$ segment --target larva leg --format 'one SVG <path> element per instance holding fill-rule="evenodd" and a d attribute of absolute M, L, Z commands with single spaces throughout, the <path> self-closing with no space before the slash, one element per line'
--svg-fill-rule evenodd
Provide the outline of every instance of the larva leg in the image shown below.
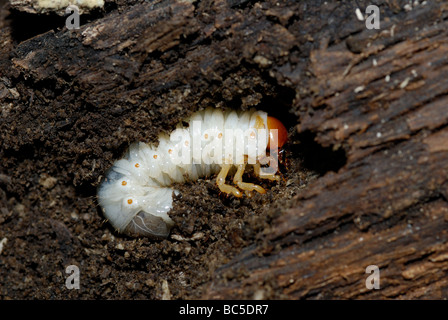
<path fill-rule="evenodd" d="M 273 181 L 278 181 L 280 180 L 280 176 L 279 175 L 271 174 L 266 175 L 266 174 L 261 175 L 261 167 L 260 163 L 256 163 L 258 164 L 254 164 L 253 167 L 255 175 L 262 179 L 267 179 Z"/>
<path fill-rule="evenodd" d="M 237 197 L 241 197 L 243 196 L 241 192 L 236 188 L 225 183 L 226 178 L 229 171 L 232 165 L 230 164 L 223 164 L 221 170 L 218 175 L 216 181 L 217 186 L 218 186 L 221 191 L 228 194 L 232 194 Z"/>
<path fill-rule="evenodd" d="M 253 184 L 254 183 L 247 183 L 242 181 L 242 176 L 244 172 L 246 164 L 239 164 L 241 165 L 237 165 L 237 171 L 235 175 L 233 180 L 236 185 L 243 190 L 247 191 L 251 191 L 254 190 L 262 194 L 266 193 L 266 192 L 261 186 Z"/>

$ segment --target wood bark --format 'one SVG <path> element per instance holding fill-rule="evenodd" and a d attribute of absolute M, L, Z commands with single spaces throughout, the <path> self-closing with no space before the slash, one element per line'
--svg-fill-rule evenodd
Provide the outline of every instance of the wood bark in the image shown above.
<path fill-rule="evenodd" d="M 308 85 L 314 94 L 303 100 L 298 100 L 300 121 L 297 127 L 298 132 L 313 132 L 319 145 L 345 149 L 347 161 L 337 173 L 329 173 L 319 179 L 296 197 L 294 204 L 277 218 L 269 231 L 264 234 L 259 245 L 249 248 L 220 270 L 221 279 L 211 284 L 206 298 L 237 298 L 249 288 L 262 297 L 266 289 L 256 290 L 264 281 L 272 285 L 272 290 L 281 290 L 286 298 L 422 298 L 447 298 L 447 233 L 448 209 L 447 205 L 448 97 L 448 46 L 447 21 L 436 6 L 416 10 L 402 19 L 383 22 L 379 32 L 364 30 L 337 44 L 330 44 L 323 39 L 320 47 L 310 53 L 310 71 L 313 75 Z M 380 267 L 381 290 L 366 289 L 366 268 L 369 264 Z M 293 83 L 300 75 L 287 66 L 287 76 Z M 244 279 L 232 280 L 233 276 L 242 270 L 246 273 Z"/>
<path fill-rule="evenodd" d="M 11 59 L 2 61 L 2 70 L 9 70 L 0 80 L 3 118 L 1 148 L 14 155 L 30 144 L 38 143 L 57 152 L 42 159 L 41 168 L 51 160 L 50 169 L 64 163 L 76 186 L 96 185 L 100 177 L 129 141 L 154 138 L 160 130 L 168 129 L 193 110 L 223 101 L 244 108 L 255 106 L 266 97 L 282 106 L 293 116 L 292 142 L 306 141 L 330 151 L 320 154 L 314 149 L 302 150 L 306 163 L 322 155 L 323 170 L 321 175 L 275 213 L 270 227 L 260 232 L 255 243 L 245 248 L 229 262 L 218 268 L 210 282 L 203 284 L 203 299 L 270 298 L 448 298 L 448 8 L 444 2 L 430 1 L 405 9 L 406 1 L 388 1 L 378 4 L 381 10 L 380 30 L 367 30 L 364 21 L 357 20 L 352 3 L 302 1 L 266 2 L 233 1 L 155 1 L 146 3 L 118 6 L 118 10 L 87 22 L 79 30 L 69 31 L 62 26 L 20 42 L 14 47 L 8 42 Z M 371 264 L 380 268 L 380 290 L 366 288 L 366 268 Z M 17 177 L 1 178 L 11 194 L 21 195 L 26 188 Z M 65 138 L 65 127 L 75 132 L 76 145 Z M 31 124 L 26 132 L 13 131 L 19 124 Z M 8 79 L 14 79 L 15 90 Z"/>

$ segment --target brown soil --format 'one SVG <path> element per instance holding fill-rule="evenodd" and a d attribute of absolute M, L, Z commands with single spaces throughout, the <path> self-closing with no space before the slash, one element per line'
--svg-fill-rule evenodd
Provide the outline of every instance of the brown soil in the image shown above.
<path fill-rule="evenodd" d="M 283 178 L 280 183 L 261 182 L 268 191 L 265 195 L 256 194 L 240 199 L 220 193 L 212 177 L 176 186 L 181 191 L 170 213 L 176 224 L 167 240 L 156 241 L 144 238 L 134 239 L 116 233 L 102 216 L 95 199 L 95 187 L 75 187 L 72 182 L 73 176 L 67 171 L 54 172 L 58 166 L 42 160 L 35 154 L 20 157 L 26 152 L 19 151 L 9 158 L 20 159 L 20 164 L 14 161 L 6 174 L 2 174 L 3 183 L 7 180 L 23 181 L 13 190 L 0 189 L 2 208 L 0 238 L 8 238 L 1 255 L 2 298 L 70 299 L 75 298 L 150 299 L 173 298 L 189 299 L 202 297 L 205 284 L 212 280 L 216 269 L 227 263 L 244 248 L 260 241 L 260 235 L 269 232 L 269 223 L 307 183 L 319 175 L 315 171 L 302 168 L 299 154 L 293 148 L 286 155 L 287 167 L 283 169 Z M 80 290 L 68 290 L 65 286 L 65 268 L 72 264 L 80 267 Z M 271 298 L 280 298 L 273 291 Z M 249 181 L 260 182 L 250 177 Z M 238 275 L 225 275 L 232 278 Z"/>
<path fill-rule="evenodd" d="M 119 105 L 106 113 L 95 111 L 93 106 L 80 103 L 72 106 L 64 105 L 60 90 L 54 83 L 40 82 L 33 84 L 34 95 L 27 93 L 26 82 L 19 78 L 16 91 L 20 97 L 13 103 L 7 103 L 9 96 L 4 97 L 0 187 L 0 239 L 7 239 L 0 255 L 0 297 L 4 299 L 92 299 L 101 298 L 124 299 L 188 299 L 201 297 L 207 284 L 213 279 L 216 269 L 230 261 L 238 253 L 260 240 L 260 235 L 269 232 L 269 223 L 307 183 L 318 175 L 317 171 L 304 168 L 293 137 L 286 148 L 287 165 L 282 168 L 283 180 L 279 183 L 261 182 L 251 177 L 254 182 L 261 183 L 268 190 L 268 194 L 239 199 L 221 194 L 212 177 L 177 186 L 181 192 L 170 215 L 176 223 L 168 240 L 156 241 L 144 238 L 136 239 L 117 234 L 105 220 L 96 202 L 96 188 L 102 178 L 102 174 L 133 140 L 153 141 L 162 128 L 168 130 L 188 112 L 178 112 L 176 103 L 158 110 L 154 117 L 142 116 L 141 112 L 147 112 L 146 106 L 125 122 L 125 140 L 116 136 L 105 123 L 104 117 L 119 125 L 122 121 L 124 111 Z M 245 74 L 244 70 L 231 77 L 226 86 L 231 89 L 243 87 L 247 94 L 246 103 L 252 105 L 251 100 L 259 101 L 261 96 L 256 90 L 268 90 L 268 95 L 276 97 L 275 88 L 260 78 L 258 74 Z M 80 268 L 80 290 L 68 290 L 64 284 L 68 275 L 64 271 L 71 264 Z M 3 38 L 11 40 L 0 52 L 8 58 L 8 51 L 21 40 L 4 33 Z M 4 10 L 1 16 L 5 25 L 11 26 L 11 19 L 20 19 Z M 295 122 L 284 112 L 280 116 L 290 128 Z M 53 100 L 48 107 L 43 105 L 49 99 Z M 108 107 L 105 100 L 100 108 Z M 5 58 L 3 65 L 9 66 Z"/>

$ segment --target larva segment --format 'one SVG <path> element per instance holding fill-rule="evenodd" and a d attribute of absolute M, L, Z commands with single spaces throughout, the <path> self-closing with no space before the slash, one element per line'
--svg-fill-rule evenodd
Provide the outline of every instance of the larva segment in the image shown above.
<path fill-rule="evenodd" d="M 163 218 L 155 216 L 143 211 L 139 211 L 137 214 L 128 225 L 124 231 L 124 232 L 132 236 L 147 236 L 157 238 L 166 238 L 168 235 L 172 226 L 174 225 L 174 221 L 165 221 Z"/>

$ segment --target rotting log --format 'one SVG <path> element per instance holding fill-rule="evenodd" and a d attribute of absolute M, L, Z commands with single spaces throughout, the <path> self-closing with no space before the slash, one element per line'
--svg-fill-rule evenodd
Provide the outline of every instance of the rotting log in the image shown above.
<path fill-rule="evenodd" d="M 211 281 L 202 285 L 204 298 L 448 298 L 448 205 L 448 8 L 442 2 L 428 2 L 409 11 L 404 9 L 405 1 L 389 1 L 381 5 L 381 30 L 367 30 L 363 22 L 356 19 L 352 4 L 314 2 L 258 2 L 217 0 L 192 2 L 160 1 L 130 5 L 88 22 L 80 30 L 70 31 L 60 27 L 13 45 L 14 39 L 3 30 L 0 56 L 13 58 L 1 61 L 0 98 L 2 102 L 1 145 L 4 171 L 1 182 L 7 192 L 19 198 L 26 193 L 27 161 L 10 171 L 16 159 L 32 160 L 33 156 L 19 155 L 34 145 L 41 157 L 34 167 L 57 173 L 62 165 L 78 188 L 95 185 L 102 174 L 130 141 L 154 139 L 159 131 L 168 129 L 192 110 L 223 102 L 243 108 L 256 106 L 267 97 L 280 102 L 285 91 L 296 96 L 290 100 L 289 111 L 297 120 L 294 126 L 298 139 L 311 136 L 314 143 L 344 154 L 344 160 L 335 172 L 326 172 L 275 213 L 271 226 L 258 234 L 257 241 L 216 270 Z M 380 290 L 367 290 L 365 268 L 376 264 L 380 269 Z M 94 188 L 88 188 L 85 194 L 92 195 Z M 29 129 L 16 131 L 21 126 Z"/>
<path fill-rule="evenodd" d="M 382 24 L 381 31 L 364 30 L 337 44 L 329 44 L 324 38 L 320 47 L 310 53 L 312 79 L 307 83 L 313 94 L 303 100 L 296 100 L 300 122 L 297 126 L 298 133 L 311 132 L 319 144 L 337 149 L 342 148 L 346 154 L 346 164 L 336 173 L 329 173 L 319 179 L 296 197 L 294 203 L 275 220 L 270 229 L 261 237 L 259 245 L 249 248 L 219 270 L 217 278 L 209 288 L 206 298 L 236 298 L 251 291 L 259 297 L 265 296 L 265 289 L 259 289 L 261 283 L 267 283 L 275 290 L 279 290 L 288 298 L 446 298 L 448 294 L 448 244 L 447 239 L 448 201 L 448 37 L 445 7 L 433 6 L 414 11 L 402 19 L 392 19 Z M 380 290 L 366 289 L 366 268 L 369 264 L 380 267 Z M 285 76 L 293 82 L 300 75 L 290 68 Z M 234 274 L 245 273 L 243 278 L 233 279 Z"/>

